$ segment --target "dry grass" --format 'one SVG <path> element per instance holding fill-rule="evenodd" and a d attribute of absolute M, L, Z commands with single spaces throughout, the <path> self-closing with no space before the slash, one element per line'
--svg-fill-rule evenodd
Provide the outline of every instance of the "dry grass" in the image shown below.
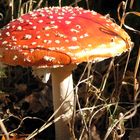
<path fill-rule="evenodd" d="M 131 20 L 131 18 L 135 19 L 136 21 L 140 14 L 137 12 L 131 12 L 134 11 L 138 11 L 140 7 L 137 7 L 137 0 L 126 0 L 126 2 L 123 2 L 118 5 L 118 21 L 121 26 L 125 27 L 130 34 L 133 41 L 135 45 L 133 50 L 116 58 L 109 59 L 102 62 L 96 63 L 80 64 L 73 74 L 75 85 L 75 95 L 76 105 L 74 114 L 72 120 L 70 124 L 70 129 L 72 133 L 73 139 L 84 140 L 119 140 L 128 139 L 133 140 L 131 136 L 133 131 L 135 134 L 135 128 L 140 128 L 140 116 L 139 112 L 140 108 L 140 65 L 140 43 L 139 39 L 140 37 L 140 32 L 137 28 L 137 24 L 135 25 Z M 21 105 L 25 99 L 27 95 L 31 95 L 35 90 L 39 93 L 46 89 L 46 85 L 44 85 L 36 79 L 32 77 L 30 69 L 27 69 L 8 67 L 6 71 L 7 78 L 3 77 L 4 73 L 0 67 L 1 82 L 0 86 L 2 91 L 5 92 L 5 95 L 1 94 L 0 99 L 5 103 L 1 103 L 1 112 L 2 120 L 9 133 L 25 133 L 30 132 L 31 134 L 25 139 L 28 140 L 34 137 L 38 139 L 41 137 L 41 132 L 47 129 L 52 126 L 52 124 L 59 120 L 62 116 L 54 120 L 52 113 L 48 113 L 47 120 L 45 120 L 46 116 L 40 115 L 41 111 L 35 112 L 31 109 L 32 113 L 26 109 L 20 109 Z M 60 0 L 56 2 L 52 0 L 53 1 L 37 0 L 27 0 L 23 2 L 22 0 L 17 1 L 17 0 L 3 0 L 0 2 L 0 6 L 5 7 L 0 12 L 0 19 L 1 27 L 8 23 L 11 20 L 20 16 L 25 13 L 37 8 L 51 5 L 70 5 L 75 6 L 79 5 L 84 7 L 88 9 L 97 6 L 96 9 L 102 10 L 103 5 L 102 1 L 98 0 L 98 2 L 92 2 L 92 0 L 76 0 L 62 1 Z M 36 120 L 41 121 L 38 128 L 34 132 L 27 131 L 25 126 L 23 126 L 25 120 L 28 120 L 28 124 L 32 120 Z M 14 123 L 14 127 L 10 128 L 8 118 L 11 122 L 11 117 L 15 118 Z M 24 95 L 22 98 L 16 95 L 17 92 L 24 93 Z M 50 92 L 51 88 L 50 82 L 48 84 L 48 90 L 46 91 Z M 38 84 L 37 88 L 31 87 L 37 84 Z M 45 134 L 52 135 L 49 131 Z M 31 99 L 29 105 L 34 102 Z M 31 115 L 36 115 L 38 116 L 28 117 Z M 34 104 L 36 108 L 39 104 Z M 49 105 L 52 102 L 47 101 Z M 14 99 L 9 98 L 14 96 Z M 23 76 L 19 77 L 18 74 Z M 117 20 L 117 15 L 115 15 L 115 16 Z M 15 122 L 19 122 L 16 125 Z M 46 121 L 44 124 L 44 120 Z M 22 130 L 26 130 L 25 132 Z"/>

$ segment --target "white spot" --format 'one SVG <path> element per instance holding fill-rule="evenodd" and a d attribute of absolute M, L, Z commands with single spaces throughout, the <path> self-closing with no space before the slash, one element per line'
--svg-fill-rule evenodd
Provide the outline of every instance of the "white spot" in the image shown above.
<path fill-rule="evenodd" d="M 7 26 L 6 29 L 10 29 L 10 26 Z"/>
<path fill-rule="evenodd" d="M 89 35 L 86 33 L 82 35 L 80 37 L 82 40 L 84 37 L 88 37 Z"/>
<path fill-rule="evenodd" d="M 34 30 L 38 27 L 36 26 L 32 26 L 32 30 L 33 28 Z"/>
<path fill-rule="evenodd" d="M 117 30 L 117 32 L 121 30 L 118 28 L 114 28 L 116 32 Z"/>
<path fill-rule="evenodd" d="M 13 41 L 17 41 L 18 40 L 14 37 L 16 36 L 12 36 L 11 38 Z"/>
<path fill-rule="evenodd" d="M 72 37 L 72 41 L 77 41 L 77 37 Z"/>
<path fill-rule="evenodd" d="M 79 31 L 75 29 L 74 30 L 73 28 L 69 30 L 72 32 L 79 33 Z"/>
<path fill-rule="evenodd" d="M 12 28 L 13 30 L 15 27 L 15 25 L 13 25 Z"/>
<path fill-rule="evenodd" d="M 16 43 L 18 42 L 13 42 L 14 45 L 18 44 Z"/>
<path fill-rule="evenodd" d="M 44 27 L 44 30 L 48 30 L 52 29 L 48 26 Z"/>
<path fill-rule="evenodd" d="M 69 17 L 69 19 L 74 19 L 76 17 L 71 17 L 73 16 Z"/>
<path fill-rule="evenodd" d="M 48 61 L 52 62 L 51 61 L 55 60 L 55 58 L 50 56 L 44 56 L 44 58 L 43 56 L 44 60 Z"/>
<path fill-rule="evenodd" d="M 37 43 L 36 42 L 32 42 L 31 45 L 36 45 Z"/>
<path fill-rule="evenodd" d="M 29 57 L 25 58 L 24 57 L 24 61 L 31 62 L 31 59 L 30 61 Z"/>
<path fill-rule="evenodd" d="M 97 15 L 97 12 L 93 11 L 91 11 L 92 15 Z"/>
<path fill-rule="evenodd" d="M 108 23 L 105 25 L 109 27 L 110 26 Z"/>
<path fill-rule="evenodd" d="M 36 38 L 39 39 L 42 37 L 39 35 L 37 35 Z"/>
<path fill-rule="evenodd" d="M 87 37 L 89 36 L 88 33 L 86 33 L 82 36 Z"/>
<path fill-rule="evenodd" d="M 3 41 L 2 44 L 3 45 L 7 44 L 8 42 L 7 41 Z"/>
<path fill-rule="evenodd" d="M 79 49 L 81 47 L 77 46 L 69 46 L 68 48 L 72 50 Z"/>
<path fill-rule="evenodd" d="M 91 11 L 87 10 L 84 10 L 83 13 L 89 13 Z"/>
<path fill-rule="evenodd" d="M 48 49 L 50 50 L 54 50 L 61 51 L 65 51 L 65 47 L 63 46 L 59 47 L 52 47 Z"/>
<path fill-rule="evenodd" d="M 43 40 L 44 43 L 47 43 L 47 40 Z"/>
<path fill-rule="evenodd" d="M 23 45 L 23 47 L 22 45 L 23 49 L 28 49 L 28 45 Z"/>
<path fill-rule="evenodd" d="M 60 44 L 60 40 L 55 40 L 55 43 Z"/>
<path fill-rule="evenodd" d="M 56 29 L 59 27 L 57 25 L 53 25 L 53 26 L 50 27 Z"/>
<path fill-rule="evenodd" d="M 53 16 L 48 16 L 48 18 L 53 19 Z"/>
<path fill-rule="evenodd" d="M 88 44 L 88 47 L 92 47 L 92 44 Z"/>
<path fill-rule="evenodd" d="M 38 14 L 43 17 L 45 17 L 45 14 L 43 13 Z"/>
<path fill-rule="evenodd" d="M 64 51 L 65 51 L 65 47 L 61 46 L 63 47 L 59 47 L 59 49 L 57 46 L 57 50 Z"/>
<path fill-rule="evenodd" d="M 72 21 L 65 21 L 65 24 L 69 25 L 71 22 Z"/>
<path fill-rule="evenodd" d="M 4 33 L 8 36 L 10 36 L 10 32 L 8 32 Z"/>
<path fill-rule="evenodd" d="M 34 20 L 38 18 L 37 17 L 33 17 Z"/>
<path fill-rule="evenodd" d="M 62 38 L 66 38 L 66 36 L 65 35 L 58 32 L 55 34 L 55 35 Z"/>
<path fill-rule="evenodd" d="M 54 21 L 50 21 L 50 24 L 54 24 L 56 22 Z"/>
<path fill-rule="evenodd" d="M 57 18 L 57 19 L 61 19 L 65 18 L 60 16 L 58 17 Z"/>
<path fill-rule="evenodd" d="M 75 17 L 76 15 L 76 13 L 73 13 L 72 16 Z M 79 13 L 80 15 L 80 12 Z"/>
<path fill-rule="evenodd" d="M 54 65 L 51 67 L 56 68 L 64 67 L 64 65 L 59 65 L 61 64 L 57 65 Z"/>
<path fill-rule="evenodd" d="M 25 34 L 24 39 L 31 39 L 32 37 L 33 36 L 29 34 Z"/>
<path fill-rule="evenodd" d="M 20 23 L 23 23 L 24 21 L 21 17 L 17 19 Z"/>
<path fill-rule="evenodd" d="M 31 21 L 28 19 L 25 21 L 28 23 Z"/>
<path fill-rule="evenodd" d="M 38 23 L 43 23 L 43 20 L 39 20 Z"/>
<path fill-rule="evenodd" d="M 47 44 L 51 44 L 52 42 L 52 40 L 48 40 Z"/>
<path fill-rule="evenodd" d="M 31 22 L 28 23 L 31 25 L 33 25 L 33 23 Z"/>
<path fill-rule="evenodd" d="M 33 51 L 34 53 L 34 49 L 30 49 L 31 54 Z"/>
<path fill-rule="evenodd" d="M 9 50 L 9 48 L 5 48 L 5 50 Z"/>
<path fill-rule="evenodd" d="M 17 48 L 17 46 L 13 46 L 12 45 L 11 50 L 16 50 Z"/>
<path fill-rule="evenodd" d="M 19 49 L 18 52 L 23 52 L 23 50 Z"/>
<path fill-rule="evenodd" d="M 24 57 L 25 56 L 29 54 L 26 52 L 23 53 Z"/>
<path fill-rule="evenodd" d="M 69 43 L 69 40 L 67 39 L 66 38 L 65 42 Z"/>
<path fill-rule="evenodd" d="M 121 26 L 117 26 L 120 31 L 122 28 Z"/>
<path fill-rule="evenodd" d="M 46 34 L 44 35 L 48 37 L 49 35 L 50 34 Z"/>
<path fill-rule="evenodd" d="M 16 54 L 13 58 L 13 60 L 16 60 L 18 58 Z"/>
<path fill-rule="evenodd" d="M 56 50 L 56 48 L 54 47 L 50 47 L 47 49 L 52 50 Z"/>
<path fill-rule="evenodd" d="M 23 27 L 19 26 L 18 25 L 17 30 L 21 31 L 23 29 L 21 28 Z"/>
<path fill-rule="evenodd" d="M 44 46 L 42 45 L 37 45 L 37 48 L 44 48 Z"/>
<path fill-rule="evenodd" d="M 100 16 L 101 19 L 106 19 L 106 17 L 104 16 Z"/>

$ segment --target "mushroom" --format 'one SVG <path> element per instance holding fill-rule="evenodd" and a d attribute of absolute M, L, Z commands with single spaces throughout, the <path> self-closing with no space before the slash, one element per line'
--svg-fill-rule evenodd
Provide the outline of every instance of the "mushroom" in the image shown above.
<path fill-rule="evenodd" d="M 117 56 L 128 50 L 132 48 L 131 40 L 128 34 L 119 26 L 106 17 L 99 14 L 94 11 L 86 10 L 82 8 L 76 7 L 48 7 L 36 10 L 27 14 L 23 15 L 17 19 L 14 20 L 1 29 L 0 34 L 0 62 L 6 64 L 15 66 L 18 65 L 25 67 L 33 67 L 35 73 L 43 72 L 44 76 L 44 81 L 46 82 L 50 72 L 52 77 L 53 99 L 54 111 L 60 108 L 58 112 L 56 112 L 55 117 L 56 118 L 62 114 L 62 119 L 55 123 L 56 140 L 68 139 L 70 133 L 68 127 L 68 123 L 73 114 L 74 108 L 74 96 L 72 75 L 72 71 L 76 66 L 78 64 L 82 62 L 91 62 L 104 60 L 104 59 Z"/>

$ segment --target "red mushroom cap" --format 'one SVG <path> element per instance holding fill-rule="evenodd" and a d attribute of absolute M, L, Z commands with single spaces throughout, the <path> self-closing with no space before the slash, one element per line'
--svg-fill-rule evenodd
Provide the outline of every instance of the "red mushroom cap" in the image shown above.
<path fill-rule="evenodd" d="M 127 33 L 116 24 L 109 19 L 99 14 L 94 11 L 85 10 L 81 8 L 77 7 L 52 7 L 46 8 L 39 9 L 24 15 L 17 19 L 11 22 L 3 28 L 0 32 L 0 61 L 7 64 L 12 65 L 31 66 L 40 67 L 44 67 L 55 66 L 79 63 L 89 61 L 97 60 L 99 61 L 106 58 L 113 57 L 122 53 L 128 50 L 131 46 L 131 42 L 130 38 Z"/>

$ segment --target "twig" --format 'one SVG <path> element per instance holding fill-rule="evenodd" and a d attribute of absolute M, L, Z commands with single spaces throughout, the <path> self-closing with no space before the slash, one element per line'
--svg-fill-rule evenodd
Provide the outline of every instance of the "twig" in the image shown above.
<path fill-rule="evenodd" d="M 46 122 L 45 121 L 39 118 L 35 117 L 31 117 L 27 116 L 28 117 L 25 117 L 21 120 L 19 125 L 18 126 L 18 127 L 8 133 L 10 134 L 16 131 L 22 126 L 23 122 L 27 119 L 32 119 L 41 120 L 42 122 Z M 17 118 L 17 117 L 16 116 L 16 118 Z"/>
<path fill-rule="evenodd" d="M 0 21 L 3 20 L 4 17 L 2 13 L 0 13 Z"/>
<path fill-rule="evenodd" d="M 41 128 L 37 129 L 24 140 L 29 140 L 36 136 L 36 135 L 40 133 L 46 129 L 54 123 L 55 123 L 61 119 L 62 119 L 64 115 L 62 113 L 62 115 L 58 117 L 52 121 L 48 123 L 45 123 Z"/>
<path fill-rule="evenodd" d="M 139 50 L 136 62 L 135 66 L 134 75 L 134 101 L 136 101 L 137 100 L 138 94 L 136 94 L 138 87 L 137 89 L 138 84 L 137 81 L 137 77 L 136 79 L 137 75 L 138 69 L 140 65 L 140 47 Z"/>
<path fill-rule="evenodd" d="M 43 1 L 44 0 L 40 0 L 35 8 L 36 9 L 40 8 Z M 45 2 L 47 3 L 47 1 Z M 49 5 L 47 5 L 47 6 L 48 6 Z"/>
<path fill-rule="evenodd" d="M 1 118 L 0 119 L 0 125 L 1 129 L 3 132 L 6 138 L 6 140 L 9 140 L 9 133 L 8 133 L 6 128 Z"/>
<path fill-rule="evenodd" d="M 21 15 L 21 8 L 22 0 L 19 0 L 18 11 L 18 17 L 22 16 Z"/>
<path fill-rule="evenodd" d="M 140 103 L 136 104 L 138 105 L 133 105 L 135 106 L 128 111 L 121 117 L 118 119 L 116 119 L 112 126 L 109 127 L 106 134 L 104 138 L 104 140 L 107 140 L 108 137 L 112 131 L 117 125 L 118 123 L 123 122 L 125 121 L 123 120 L 127 120 L 131 118 L 136 114 L 137 110 L 136 110 L 139 106 L 140 108 Z M 140 89 L 138 92 L 140 93 Z"/>
<path fill-rule="evenodd" d="M 12 21 L 14 18 L 14 0 L 11 0 L 10 5 L 12 13 Z"/>
<path fill-rule="evenodd" d="M 30 0 L 29 3 L 29 11 L 27 12 L 32 11 L 33 7 L 33 0 Z"/>
<path fill-rule="evenodd" d="M 61 2 L 62 4 L 62 0 L 59 0 L 59 4 L 60 8 L 62 6 Z"/>

